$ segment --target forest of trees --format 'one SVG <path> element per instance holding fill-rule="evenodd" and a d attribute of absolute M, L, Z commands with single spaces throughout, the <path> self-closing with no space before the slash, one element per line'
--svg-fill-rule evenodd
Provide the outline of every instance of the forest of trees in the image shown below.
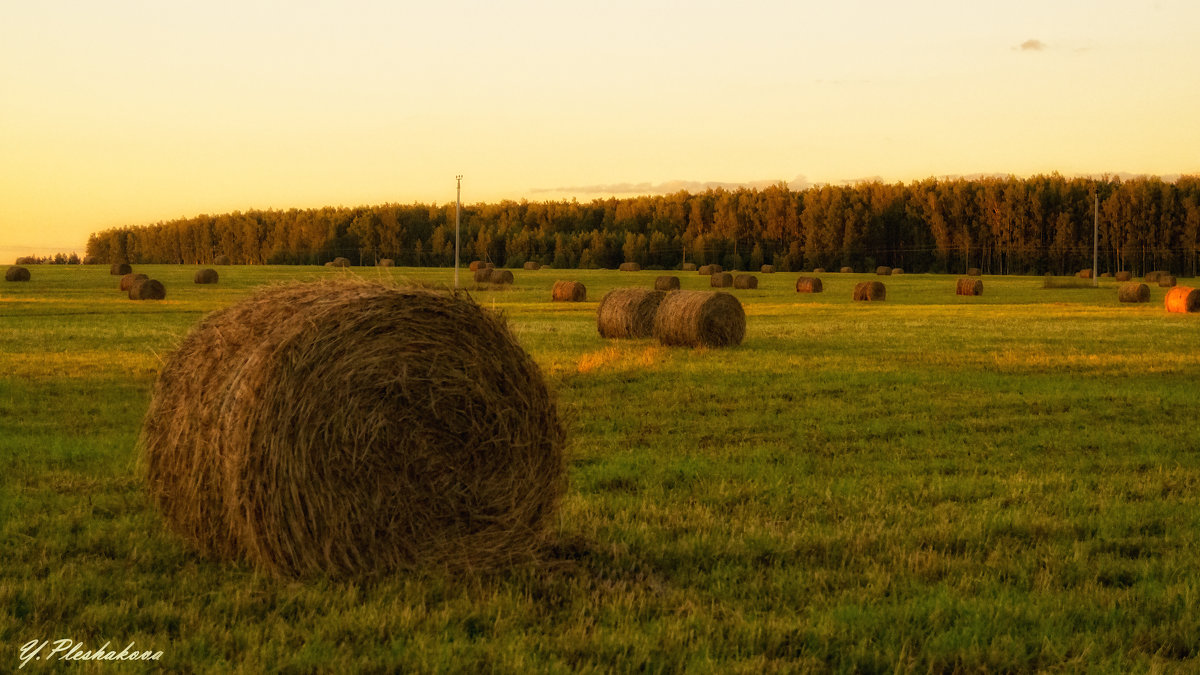
<path fill-rule="evenodd" d="M 519 267 L 529 259 L 560 268 L 614 268 L 626 260 L 650 268 L 677 269 L 682 262 L 719 263 L 727 269 L 755 269 L 768 262 L 781 271 L 850 266 L 862 271 L 882 264 L 911 271 L 960 273 L 973 266 L 991 274 L 1071 273 L 1092 265 L 1094 198 L 1098 198 L 1100 272 L 1164 270 L 1195 277 L 1200 246 L 1200 176 L 1184 176 L 1171 183 L 1157 178 L 1067 178 L 1054 174 L 1028 178 L 930 179 L 907 184 L 874 182 L 819 186 L 796 192 L 781 184 L 761 189 L 716 190 L 622 199 L 545 202 L 510 201 L 464 206 L 461 213 L 461 260 L 485 259 L 505 267 Z M 319 264 L 341 255 L 360 265 L 389 257 L 401 266 L 448 266 L 454 264 L 455 204 L 418 204 L 238 212 L 111 229 L 90 236 L 86 253 L 101 262 L 162 263 L 208 263 L 223 253 L 239 264 Z"/>

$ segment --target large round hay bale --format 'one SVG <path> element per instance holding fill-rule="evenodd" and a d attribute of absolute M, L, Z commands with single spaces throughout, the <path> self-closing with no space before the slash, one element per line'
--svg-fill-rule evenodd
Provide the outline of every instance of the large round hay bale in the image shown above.
<path fill-rule="evenodd" d="M 119 276 L 131 273 L 132 269 L 130 265 L 126 263 L 119 263 L 110 265 L 110 275 L 114 275 Z"/>
<path fill-rule="evenodd" d="M 697 267 L 695 263 L 682 263 L 681 267 L 681 271 L 696 271 Z"/>
<path fill-rule="evenodd" d="M 839 269 L 840 274 L 841 273 L 853 273 L 854 271 L 852 267 L 846 266 L 844 266 Z"/>
<path fill-rule="evenodd" d="M 758 289 L 758 280 L 754 275 L 748 274 L 739 274 L 733 277 L 733 287 L 737 289 Z"/>
<path fill-rule="evenodd" d="M 906 272 L 901 268 L 893 268 L 891 272 L 892 277 L 893 276 L 898 275 L 902 275 Z"/>
<path fill-rule="evenodd" d="M 203 553 L 222 559 L 245 559 L 264 572 L 288 576 L 368 577 L 412 568 L 483 569 L 528 559 L 542 542 L 565 486 L 564 439 L 554 400 L 538 368 L 500 319 L 464 296 L 346 281 L 271 287 L 238 304 L 208 315 L 184 340 L 159 373 L 138 444 L 151 495 L 171 529 Z"/>
<path fill-rule="evenodd" d="M 676 291 L 666 295 L 659 306 L 653 325 L 653 334 L 662 344 L 670 346 L 711 347 L 735 346 L 741 343 L 745 334 L 745 312 L 737 298 L 727 292 L 701 291 Z"/>
<path fill-rule="evenodd" d="M 9 282 L 22 282 L 31 280 L 31 275 L 28 269 L 22 266 L 11 266 L 6 271 L 5 280 Z"/>
<path fill-rule="evenodd" d="M 1157 283 L 1162 275 L 1167 274 L 1167 272 L 1159 270 L 1147 272 L 1144 276 L 1144 281 L 1147 283 Z"/>
<path fill-rule="evenodd" d="M 966 271 L 967 276 L 981 276 L 981 270 L 978 268 L 970 268 Z"/>
<path fill-rule="evenodd" d="M 760 267 L 760 272 L 764 274 L 770 274 L 775 273 L 775 269 L 774 265 L 765 264 Z"/>
<path fill-rule="evenodd" d="M 1190 313 L 1200 312 L 1200 289 L 1196 289 L 1184 286 L 1176 286 L 1168 290 L 1165 299 L 1165 304 L 1167 312 Z"/>
<path fill-rule="evenodd" d="M 965 278 L 961 278 L 957 280 L 956 289 L 956 295 L 971 296 L 977 296 L 982 295 L 983 289 L 983 284 L 981 279 Z"/>
<path fill-rule="evenodd" d="M 1122 282 L 1127 282 L 1132 280 L 1132 273 L 1129 271 L 1120 271 L 1115 274 L 1115 280 Z"/>
<path fill-rule="evenodd" d="M 1149 286 L 1143 283 L 1129 282 L 1121 285 L 1118 289 L 1118 298 L 1120 302 L 1127 303 L 1141 303 L 1148 302 L 1150 298 L 1150 290 Z"/>
<path fill-rule="evenodd" d="M 223 254 L 215 257 L 213 263 L 213 264 L 218 265 L 226 266 L 231 264 L 231 260 L 229 256 Z"/>
<path fill-rule="evenodd" d="M 478 260 L 475 260 L 470 262 L 468 267 L 470 272 L 474 272 L 486 268 L 486 264 L 482 261 Z"/>
<path fill-rule="evenodd" d="M 710 287 L 730 287 L 733 283 L 733 274 L 726 272 L 715 272 L 710 275 Z"/>
<path fill-rule="evenodd" d="M 1166 288 L 1174 287 L 1177 283 L 1176 277 L 1172 275 L 1168 274 L 1164 274 L 1158 277 L 1158 286 Z"/>
<path fill-rule="evenodd" d="M 697 270 L 699 275 L 711 275 L 713 272 L 713 265 L 702 265 Z"/>
<path fill-rule="evenodd" d="M 823 292 L 823 284 L 820 278 L 814 277 L 801 276 L 796 280 L 795 289 L 796 293 L 818 293 Z"/>
<path fill-rule="evenodd" d="M 128 292 L 136 281 L 148 279 L 148 275 L 141 273 L 128 273 L 130 274 L 123 275 L 119 281 L 119 290 Z"/>
<path fill-rule="evenodd" d="M 885 266 L 877 266 L 875 273 L 878 275 L 884 275 L 884 276 L 892 274 L 892 268 Z"/>
<path fill-rule="evenodd" d="M 194 283 L 199 284 L 218 284 L 219 276 L 216 270 L 209 268 L 205 268 L 196 271 L 194 275 Z"/>
<path fill-rule="evenodd" d="M 634 272 L 641 271 L 641 265 L 635 262 L 624 262 L 619 265 L 619 271 L 628 272 Z"/>
<path fill-rule="evenodd" d="M 154 279 L 142 278 L 134 281 L 128 291 L 128 297 L 132 300 L 161 300 L 165 298 L 165 286 L 159 281 Z"/>
<path fill-rule="evenodd" d="M 655 315 L 661 302 L 669 294 L 662 291 L 640 288 L 619 288 L 611 291 L 602 298 L 597 310 L 597 328 L 600 335 L 605 338 L 640 338 L 649 337 L 653 330 Z"/>
<path fill-rule="evenodd" d="M 1090 269 L 1084 269 L 1079 271 L 1076 275 L 1078 278 L 1087 279 L 1091 279 L 1093 276 L 1093 270 L 1089 268 Z"/>
<path fill-rule="evenodd" d="M 511 285 L 514 281 L 514 275 L 510 270 L 502 269 L 489 268 L 487 282 L 491 284 L 502 285 Z"/>
<path fill-rule="evenodd" d="M 330 267 L 346 267 L 350 266 L 350 262 L 347 258 L 343 257 L 335 257 L 330 263 Z"/>
<path fill-rule="evenodd" d="M 662 291 L 668 291 L 677 290 L 681 287 L 680 279 L 676 276 L 666 275 L 656 277 L 654 289 Z"/>
<path fill-rule="evenodd" d="M 823 274 L 827 271 L 823 268 L 819 268 L 819 267 L 813 269 L 813 274 Z"/>
<path fill-rule="evenodd" d="M 523 265 L 523 269 L 529 271 L 536 271 L 541 268 L 541 264 L 536 261 L 526 261 Z"/>
<path fill-rule="evenodd" d="M 886 298 L 886 289 L 884 283 L 877 281 L 864 281 L 856 284 L 853 290 L 852 297 L 854 301 L 884 301 Z"/>
<path fill-rule="evenodd" d="M 560 280 L 555 282 L 552 288 L 552 301 L 567 302 L 581 302 L 586 300 L 586 287 L 581 283 L 576 281 Z"/>
<path fill-rule="evenodd" d="M 394 267 L 395 265 L 394 259 L 387 258 L 383 258 L 378 260 L 377 265 L 379 267 Z"/>

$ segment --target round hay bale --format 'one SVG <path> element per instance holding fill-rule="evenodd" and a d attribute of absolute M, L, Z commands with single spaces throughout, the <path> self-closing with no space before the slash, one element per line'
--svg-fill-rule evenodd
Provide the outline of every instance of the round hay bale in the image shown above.
<path fill-rule="evenodd" d="M 110 265 L 110 275 L 114 275 L 119 276 L 131 273 L 132 269 L 130 265 L 126 263 L 119 263 Z"/>
<path fill-rule="evenodd" d="M 1076 276 L 1083 279 L 1091 279 L 1093 276 L 1093 270 L 1089 268 L 1090 269 L 1084 269 L 1078 272 Z"/>
<path fill-rule="evenodd" d="M 970 268 L 966 271 L 967 276 L 981 276 L 981 270 L 978 268 Z"/>
<path fill-rule="evenodd" d="M 864 281 L 856 284 L 854 288 L 852 297 L 854 301 L 884 301 L 886 298 L 886 290 L 885 286 L 882 282 L 874 281 Z"/>
<path fill-rule="evenodd" d="M 852 267 L 846 266 L 844 266 L 840 268 L 839 272 L 842 273 L 853 273 L 854 271 Z"/>
<path fill-rule="evenodd" d="M 586 300 L 586 287 L 581 283 L 576 281 L 562 280 L 556 281 L 552 289 L 552 301 L 565 302 L 581 302 Z"/>
<path fill-rule="evenodd" d="M 893 268 L 891 272 L 891 275 L 895 276 L 896 275 L 903 275 L 905 271 L 901 268 Z"/>
<path fill-rule="evenodd" d="M 714 274 L 721 273 L 724 271 L 721 265 L 717 264 L 712 264 L 708 267 L 710 267 L 710 272 Z"/>
<path fill-rule="evenodd" d="M 711 275 L 713 272 L 713 265 L 704 265 L 699 267 L 697 271 L 699 275 Z"/>
<path fill-rule="evenodd" d="M 165 286 L 159 281 L 154 279 L 142 278 L 134 281 L 128 291 L 128 297 L 132 300 L 160 300 L 165 299 Z"/>
<path fill-rule="evenodd" d="M 275 286 L 208 316 L 190 333 L 160 371 L 138 443 L 151 498 L 173 531 L 203 553 L 219 558 L 246 560 L 264 572 L 285 576 L 371 576 L 420 567 L 479 570 L 531 558 L 541 543 L 565 487 L 564 436 L 553 398 L 537 366 L 500 319 L 465 296 L 412 288 L 397 288 L 346 281 Z"/>
<path fill-rule="evenodd" d="M 738 274 L 733 279 L 733 287 L 737 289 L 758 289 L 758 280 L 754 275 L 748 274 Z"/>
<path fill-rule="evenodd" d="M 476 283 L 483 284 L 490 283 L 491 274 L 493 270 L 491 270 L 485 267 L 481 267 L 473 271 L 473 278 Z"/>
<path fill-rule="evenodd" d="M 1132 273 L 1129 271 L 1120 271 L 1115 274 L 1115 281 L 1128 282 L 1132 280 Z"/>
<path fill-rule="evenodd" d="M 956 295 L 971 296 L 978 296 L 983 294 L 983 284 L 981 279 L 963 278 L 957 279 L 956 291 Z"/>
<path fill-rule="evenodd" d="M 660 304 L 653 323 L 653 335 L 663 344 L 668 346 L 711 347 L 722 347 L 735 346 L 741 343 L 745 334 L 745 312 L 737 298 L 727 292 L 701 291 L 685 291 L 681 290 L 667 294 Z"/>
<path fill-rule="evenodd" d="M 696 271 L 697 267 L 695 263 L 683 263 L 681 266 L 681 271 Z"/>
<path fill-rule="evenodd" d="M 770 274 L 775 273 L 775 269 L 774 265 L 763 264 L 760 269 L 760 272 L 764 274 Z"/>
<path fill-rule="evenodd" d="M 892 268 L 885 266 L 877 266 L 875 273 L 878 275 L 882 275 L 884 276 L 892 274 Z"/>
<path fill-rule="evenodd" d="M 625 262 L 620 264 L 619 271 L 628 272 L 634 272 L 641 271 L 641 265 L 635 262 Z"/>
<path fill-rule="evenodd" d="M 652 334 L 655 318 L 659 305 L 668 294 L 662 291 L 640 288 L 622 288 L 612 290 L 603 297 L 597 309 L 597 328 L 600 335 L 605 338 L 641 338 L 648 337 Z"/>
<path fill-rule="evenodd" d="M 730 287 L 733 283 L 733 276 L 731 273 L 723 272 L 715 272 L 710 275 L 710 287 Z"/>
<path fill-rule="evenodd" d="M 1150 297 L 1150 290 L 1149 286 L 1143 283 L 1129 282 L 1121 285 L 1118 289 L 1118 298 L 1120 302 L 1127 303 L 1144 303 L 1149 301 Z"/>
<path fill-rule="evenodd" d="M 1176 286 L 1168 290 L 1165 299 L 1165 304 L 1167 312 L 1190 313 L 1200 312 L 1200 289 L 1196 289 L 1184 286 Z"/>
<path fill-rule="evenodd" d="M 377 261 L 377 266 L 382 267 L 395 267 L 394 259 L 384 258 Z"/>
<path fill-rule="evenodd" d="M 231 260 L 229 256 L 223 254 L 215 257 L 213 263 L 213 264 L 217 265 L 226 266 L 231 264 Z"/>
<path fill-rule="evenodd" d="M 128 292 L 137 280 L 144 280 L 149 278 L 148 275 L 140 273 L 131 273 L 122 276 L 119 282 L 119 290 Z"/>
<path fill-rule="evenodd" d="M 22 266 L 11 266 L 6 271 L 5 280 L 9 282 L 23 282 L 31 280 L 31 275 L 28 269 Z"/>
<path fill-rule="evenodd" d="M 1098 276 L 1101 278 L 1110 278 L 1114 275 L 1108 272 L 1104 272 L 1106 273 L 1102 273 Z"/>
<path fill-rule="evenodd" d="M 474 272 L 486 268 L 486 264 L 482 261 L 478 260 L 475 260 L 469 263 L 469 271 Z"/>
<path fill-rule="evenodd" d="M 1168 274 L 1162 274 L 1158 279 L 1158 286 L 1167 288 L 1174 287 L 1177 283 L 1176 277 L 1172 275 Z"/>
<path fill-rule="evenodd" d="M 795 290 L 798 293 L 818 293 L 823 292 L 823 284 L 820 278 L 814 277 L 802 276 L 796 279 Z"/>
<path fill-rule="evenodd" d="M 488 274 L 487 282 L 491 284 L 500 285 L 511 285 L 514 281 L 514 276 L 511 270 L 490 268 L 486 270 Z"/>
<path fill-rule="evenodd" d="M 1159 270 L 1147 272 L 1144 276 L 1144 281 L 1147 283 L 1157 283 L 1162 275 L 1167 274 L 1167 272 Z"/>
<path fill-rule="evenodd" d="M 827 271 L 823 268 L 819 268 L 819 267 L 813 269 L 813 274 L 823 274 Z"/>
<path fill-rule="evenodd" d="M 333 263 L 330 261 L 331 262 L 326 262 L 324 263 L 324 267 L 333 267 Z"/>
<path fill-rule="evenodd" d="M 529 271 L 538 271 L 541 267 L 541 263 L 534 261 L 526 261 L 523 265 L 523 269 Z"/>
<path fill-rule="evenodd" d="M 216 270 L 209 268 L 204 268 L 196 271 L 194 275 L 194 283 L 199 284 L 218 284 L 219 276 Z"/>
<path fill-rule="evenodd" d="M 680 280 L 678 277 L 670 275 L 664 275 L 662 276 L 658 276 L 655 281 L 655 289 L 661 291 L 671 291 L 680 289 L 681 285 Z"/>
<path fill-rule="evenodd" d="M 337 257 L 330 261 L 329 266 L 334 267 L 346 267 L 350 266 L 350 262 L 347 258 L 341 257 Z"/>

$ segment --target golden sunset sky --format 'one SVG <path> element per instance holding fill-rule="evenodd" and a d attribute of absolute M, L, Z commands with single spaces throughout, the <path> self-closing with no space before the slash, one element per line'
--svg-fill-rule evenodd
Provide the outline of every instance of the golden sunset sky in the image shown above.
<path fill-rule="evenodd" d="M 192 0 L 4 2 L 0 19 L 0 262 L 22 254 L 82 249 L 88 234 L 105 228 L 235 210 L 455 200 L 455 174 L 463 174 L 463 202 L 625 196 L 725 184 L 841 182 L 871 177 L 897 182 L 944 175 L 1126 172 L 1162 175 L 1200 172 L 1200 3 L 1188 0 L 964 2 L 960 0 L 669 2 L 657 0 L 475 2 Z"/>

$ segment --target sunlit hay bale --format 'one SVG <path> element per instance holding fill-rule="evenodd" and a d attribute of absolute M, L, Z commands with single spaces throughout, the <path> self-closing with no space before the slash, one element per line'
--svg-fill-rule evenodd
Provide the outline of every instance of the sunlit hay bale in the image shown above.
<path fill-rule="evenodd" d="M 377 266 L 382 267 L 394 267 L 395 265 L 394 259 L 384 258 L 377 261 Z"/>
<path fill-rule="evenodd" d="M 581 282 L 566 280 L 560 280 L 555 282 L 552 288 L 552 301 L 565 302 L 582 302 L 586 300 L 586 287 Z"/>
<path fill-rule="evenodd" d="M 534 261 L 526 261 L 523 265 L 523 269 L 529 271 L 538 271 L 541 267 L 541 263 Z"/>
<path fill-rule="evenodd" d="M 703 265 L 698 268 L 698 274 L 707 276 L 713 273 L 713 265 Z"/>
<path fill-rule="evenodd" d="M 483 267 L 473 270 L 473 278 L 476 283 L 485 284 L 490 282 L 491 275 L 493 270 Z"/>
<path fill-rule="evenodd" d="M 819 268 L 819 267 L 813 269 L 813 274 L 823 274 L 827 271 L 823 268 Z"/>
<path fill-rule="evenodd" d="M 667 294 L 660 304 L 653 323 L 653 335 L 664 345 L 671 346 L 710 347 L 726 347 L 739 345 L 744 338 L 746 321 L 744 309 L 737 298 L 726 292 L 680 290 Z"/>
<path fill-rule="evenodd" d="M 893 268 L 891 272 L 891 275 L 895 276 L 896 275 L 903 275 L 905 271 L 901 268 Z"/>
<path fill-rule="evenodd" d="M 774 265 L 765 264 L 760 267 L 760 272 L 764 274 L 770 274 L 775 273 L 775 269 Z"/>
<path fill-rule="evenodd" d="M 653 330 L 655 315 L 662 300 L 669 294 L 662 291 L 643 288 L 622 288 L 612 290 L 603 297 L 597 309 L 597 328 L 600 335 L 605 338 L 640 338 L 649 337 Z"/>
<path fill-rule="evenodd" d="M 31 275 L 28 269 L 22 266 L 11 266 L 6 271 L 5 280 L 9 282 L 23 282 L 31 280 Z"/>
<path fill-rule="evenodd" d="M 681 267 L 681 271 L 696 271 L 697 267 L 695 263 L 682 263 Z"/>
<path fill-rule="evenodd" d="M 126 263 L 118 263 L 110 265 L 110 275 L 114 275 L 119 276 L 129 274 L 133 271 L 130 265 Z"/>
<path fill-rule="evenodd" d="M 1118 289 L 1118 298 L 1120 302 L 1127 303 L 1144 303 L 1149 301 L 1150 297 L 1150 287 L 1144 283 L 1128 282 L 1122 284 Z"/>
<path fill-rule="evenodd" d="M 90 255 L 86 255 L 81 259 L 81 264 L 86 265 L 91 265 L 98 264 L 99 260 L 96 256 Z"/>
<path fill-rule="evenodd" d="M 1165 299 L 1165 304 L 1167 312 L 1190 313 L 1200 312 L 1200 289 L 1196 289 L 1184 286 L 1176 286 L 1168 290 Z"/>
<path fill-rule="evenodd" d="M 798 293 L 818 293 L 823 292 L 823 284 L 820 278 L 814 277 L 802 276 L 796 279 L 795 290 Z"/>
<path fill-rule="evenodd" d="M 154 279 L 142 278 L 134 281 L 128 291 L 128 297 L 132 300 L 160 300 L 164 299 L 166 294 L 164 285 L 159 281 Z"/>
<path fill-rule="evenodd" d="M 733 283 L 733 276 L 731 273 L 723 272 L 715 272 L 710 275 L 710 286 L 719 288 L 724 287 L 731 287 Z"/>
<path fill-rule="evenodd" d="M 983 284 L 981 279 L 963 278 L 957 279 L 956 291 L 956 295 L 969 296 L 978 296 L 983 294 Z"/>
<path fill-rule="evenodd" d="M 1169 274 L 1164 274 L 1158 277 L 1158 286 L 1166 288 L 1174 287 L 1177 282 L 1176 277 Z"/>
<path fill-rule="evenodd" d="M 514 275 L 510 270 L 502 269 L 489 268 L 487 282 L 496 285 L 511 285 L 514 281 Z"/>
<path fill-rule="evenodd" d="M 658 276 L 655 281 L 655 289 L 661 291 L 669 291 L 678 290 L 680 287 L 680 280 L 678 277 L 670 275 L 664 275 L 662 276 Z"/>
<path fill-rule="evenodd" d="M 1129 271 L 1120 271 L 1115 274 L 1115 280 L 1122 282 L 1128 282 L 1132 280 L 1132 273 Z"/>
<path fill-rule="evenodd" d="M 194 283 L 199 284 L 218 284 L 219 276 L 216 270 L 209 268 L 204 268 L 196 271 L 194 275 Z"/>
<path fill-rule="evenodd" d="M 841 273 L 853 273 L 854 271 L 852 267 L 846 266 L 844 266 L 839 269 L 840 274 Z"/>
<path fill-rule="evenodd" d="M 981 276 L 981 270 L 978 268 L 970 268 L 966 271 L 967 276 Z"/>
<path fill-rule="evenodd" d="M 748 274 L 738 274 L 733 279 L 733 287 L 736 289 L 758 289 L 758 279 L 754 275 Z"/>
<path fill-rule="evenodd" d="M 876 275 L 884 275 L 884 276 L 892 274 L 892 268 L 885 266 L 878 266 L 875 271 Z"/>
<path fill-rule="evenodd" d="M 628 272 L 634 272 L 641 271 L 641 265 L 635 262 L 624 262 L 619 265 L 619 271 Z"/>
<path fill-rule="evenodd" d="M 221 559 L 245 560 L 269 574 L 298 577 L 324 575 L 335 578 L 373 576 L 417 568 L 486 569 L 530 559 L 542 543 L 565 487 L 564 436 L 553 399 L 536 364 L 515 340 L 503 320 L 462 295 L 345 281 L 276 286 L 204 318 L 161 369 L 139 439 L 140 455 L 151 498 L 172 530 L 200 552 Z"/>
<path fill-rule="evenodd" d="M 1078 272 L 1076 276 L 1083 279 L 1091 279 L 1093 275 L 1093 270 L 1089 268 L 1090 269 L 1084 269 Z"/>
<path fill-rule="evenodd" d="M 222 254 L 215 257 L 213 261 L 215 265 L 227 266 L 231 264 L 231 258 L 227 255 Z"/>
<path fill-rule="evenodd" d="M 1110 278 L 1114 275 L 1108 272 L 1104 272 L 1106 273 L 1102 273 L 1098 276 L 1101 278 Z"/>
<path fill-rule="evenodd" d="M 474 272 L 486 268 L 486 264 L 482 261 L 478 260 L 474 260 L 469 263 L 469 271 Z"/>
<path fill-rule="evenodd" d="M 334 267 L 346 267 L 350 266 L 350 262 L 347 258 L 343 257 L 335 257 L 334 260 L 330 261 L 329 266 Z"/>
<path fill-rule="evenodd" d="M 130 273 L 122 276 L 119 282 L 119 290 L 128 292 L 136 281 L 140 280 L 149 279 L 148 275 L 141 273 Z"/>
<path fill-rule="evenodd" d="M 856 284 L 854 288 L 852 297 L 854 301 L 884 301 L 886 298 L 886 290 L 885 286 L 882 282 L 874 281 L 864 281 Z"/>
<path fill-rule="evenodd" d="M 1144 276 L 1144 281 L 1147 283 L 1157 283 L 1162 275 L 1166 274 L 1168 273 L 1164 271 L 1159 270 L 1157 271 L 1153 271 L 1147 272 Z"/>

